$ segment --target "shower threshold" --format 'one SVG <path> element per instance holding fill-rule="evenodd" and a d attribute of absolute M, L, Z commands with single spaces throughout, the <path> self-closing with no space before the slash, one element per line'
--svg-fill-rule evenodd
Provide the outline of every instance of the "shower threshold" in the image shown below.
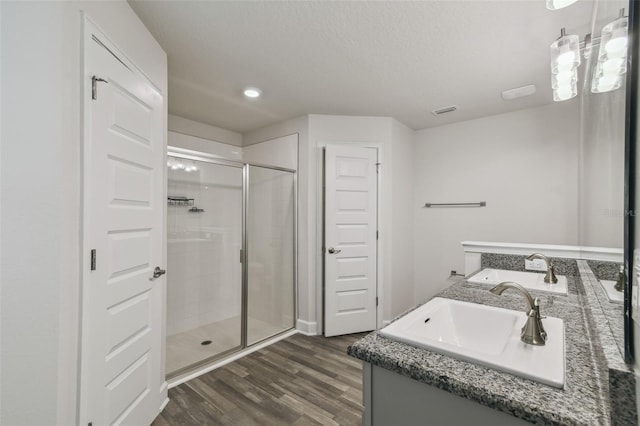
<path fill-rule="evenodd" d="M 168 388 L 170 389 L 225 365 L 279 341 L 287 338 L 300 332 L 294 328 L 290 328 L 267 337 L 243 349 L 236 348 L 232 348 L 215 356 L 203 361 L 197 365 L 194 365 L 178 371 L 167 376 Z"/>

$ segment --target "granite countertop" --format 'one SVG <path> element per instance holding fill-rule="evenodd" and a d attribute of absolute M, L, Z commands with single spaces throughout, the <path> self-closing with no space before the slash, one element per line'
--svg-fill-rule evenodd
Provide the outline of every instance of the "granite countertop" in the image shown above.
<path fill-rule="evenodd" d="M 568 275 L 569 285 L 575 290 L 567 296 L 556 296 L 531 292 L 541 299 L 541 315 L 563 318 L 566 340 L 565 349 L 566 359 L 565 388 L 558 389 L 522 378 L 387 339 L 374 331 L 348 348 L 348 355 L 447 391 L 533 423 L 567 425 L 611 425 L 608 379 L 606 364 L 592 329 L 588 310 L 583 309 L 582 297 L 577 290 L 582 287 L 575 276 Z M 436 296 L 523 311 L 525 304 L 522 295 L 516 292 L 506 292 L 501 296 L 492 295 L 485 286 L 479 286 L 462 281 L 451 286 Z"/>

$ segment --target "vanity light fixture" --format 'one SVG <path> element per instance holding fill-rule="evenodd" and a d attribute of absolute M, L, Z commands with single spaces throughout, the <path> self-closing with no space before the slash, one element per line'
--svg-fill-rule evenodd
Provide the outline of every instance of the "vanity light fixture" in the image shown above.
<path fill-rule="evenodd" d="M 551 10 L 555 10 L 563 8 L 568 6 L 576 2 L 578 0 L 546 0 L 546 5 L 547 9 Z"/>
<path fill-rule="evenodd" d="M 197 171 L 198 169 L 198 168 L 192 160 L 190 163 L 186 165 L 184 169 L 186 172 Z"/>
<path fill-rule="evenodd" d="M 167 167 L 171 170 L 177 171 L 178 170 L 183 170 L 186 172 L 190 172 L 199 170 L 194 161 L 189 161 L 189 162 L 178 159 L 174 157 L 169 157 L 167 163 Z"/>
<path fill-rule="evenodd" d="M 180 164 L 177 159 L 173 158 L 174 157 L 169 157 L 167 162 L 167 166 L 172 170 L 177 170 L 180 168 Z"/>
<path fill-rule="evenodd" d="M 260 97 L 261 93 L 262 93 L 261 90 L 255 87 L 246 87 L 243 92 L 246 97 L 254 99 Z"/>
<path fill-rule="evenodd" d="M 550 45 L 553 98 L 556 101 L 562 101 L 570 99 L 577 95 L 577 69 L 581 62 L 580 51 L 580 43 L 578 35 L 567 35 L 565 29 L 566 28 L 562 28 L 560 37 Z"/>
<path fill-rule="evenodd" d="M 617 19 L 603 27 L 600 39 L 600 44 L 596 67 L 593 75 L 591 89 L 591 93 L 602 93 L 616 90 L 622 86 L 624 75 L 627 70 L 628 25 L 628 17 L 624 17 L 624 9 L 621 9 Z"/>

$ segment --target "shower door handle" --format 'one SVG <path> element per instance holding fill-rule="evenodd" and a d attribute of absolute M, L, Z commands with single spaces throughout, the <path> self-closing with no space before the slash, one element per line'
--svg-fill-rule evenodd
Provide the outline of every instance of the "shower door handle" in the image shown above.
<path fill-rule="evenodd" d="M 166 273 L 166 270 L 161 269 L 160 267 L 156 266 L 154 270 L 153 275 L 149 280 L 152 281 L 158 278 Z"/>

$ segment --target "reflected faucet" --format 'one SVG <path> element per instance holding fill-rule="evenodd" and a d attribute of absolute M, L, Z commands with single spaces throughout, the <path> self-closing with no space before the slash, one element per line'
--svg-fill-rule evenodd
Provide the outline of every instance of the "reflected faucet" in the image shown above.
<path fill-rule="evenodd" d="M 540 302 L 538 298 L 534 299 L 528 291 L 523 287 L 521 285 L 514 282 L 502 282 L 490 290 L 490 292 L 497 295 L 501 295 L 507 289 L 512 288 L 520 291 L 525 296 L 528 305 L 527 310 L 527 320 L 521 331 L 521 341 L 528 344 L 535 345 L 545 345 L 547 337 L 547 334 L 543 326 L 539 310 Z"/>
<path fill-rule="evenodd" d="M 544 260 L 547 266 L 547 272 L 544 278 L 544 283 L 550 283 L 554 284 L 558 282 L 558 280 L 554 272 L 554 267 L 550 259 L 544 255 L 539 253 L 533 253 L 525 259 L 529 260 L 533 260 L 538 259 Z"/>
<path fill-rule="evenodd" d="M 619 292 L 623 292 L 624 288 L 624 281 L 625 277 L 624 270 L 624 266 L 620 264 L 620 268 L 614 289 Z"/>

